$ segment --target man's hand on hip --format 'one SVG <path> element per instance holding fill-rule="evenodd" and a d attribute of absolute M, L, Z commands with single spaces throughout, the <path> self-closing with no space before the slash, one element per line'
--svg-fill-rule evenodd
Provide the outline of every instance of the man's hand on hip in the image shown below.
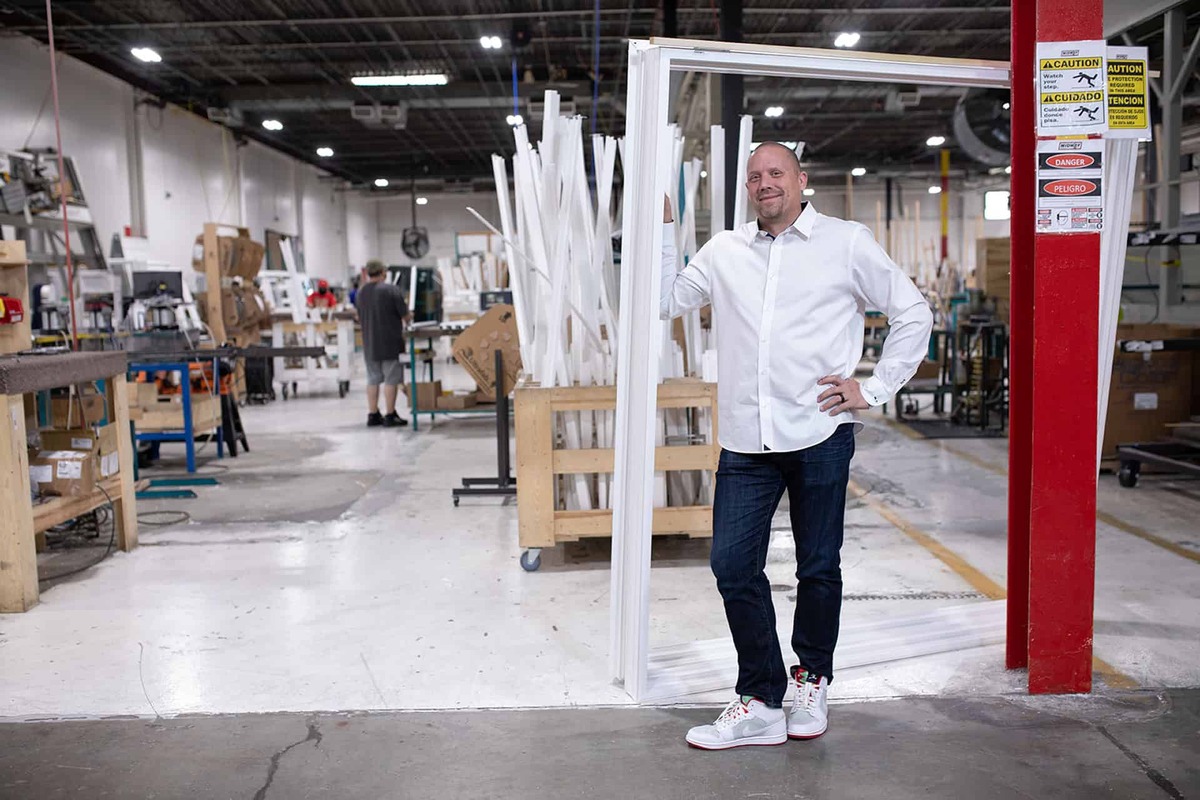
<path fill-rule="evenodd" d="M 832 375 L 821 379 L 817 384 L 829 387 L 818 398 L 821 412 L 829 412 L 830 416 L 836 416 L 847 411 L 869 409 L 870 405 L 863 396 L 859 382 L 852 378 L 843 378 Z"/>

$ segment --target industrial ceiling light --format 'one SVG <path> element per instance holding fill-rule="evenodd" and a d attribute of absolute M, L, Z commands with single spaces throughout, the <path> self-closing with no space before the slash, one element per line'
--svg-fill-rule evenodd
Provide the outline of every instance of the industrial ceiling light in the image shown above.
<path fill-rule="evenodd" d="M 498 36 L 484 36 L 480 38 L 480 45 L 485 49 L 501 49 L 502 45 L 502 39 Z"/>
<path fill-rule="evenodd" d="M 379 188 L 383 188 L 388 187 L 389 183 L 388 179 L 384 178 L 378 178 L 374 180 L 374 185 Z"/>
<path fill-rule="evenodd" d="M 942 190 L 941 186 L 933 185 L 928 188 L 928 193 L 932 195 L 941 194 Z"/>
<path fill-rule="evenodd" d="M 781 106 L 771 106 L 766 108 L 764 112 L 765 116 L 773 118 L 780 117 L 784 112 L 784 108 Z"/>
<path fill-rule="evenodd" d="M 424 197 L 417 197 L 415 203 L 420 206 L 428 205 L 428 198 Z"/>
<path fill-rule="evenodd" d="M 864 167 L 856 167 L 851 170 L 851 175 L 855 177 L 861 177 L 865 175 L 867 171 Z"/>
<path fill-rule="evenodd" d="M 514 127 L 519 126 L 523 124 L 523 117 L 519 114 L 511 114 L 506 117 L 507 124 Z"/>
<path fill-rule="evenodd" d="M 1011 165 L 1004 167 L 1004 170 L 1005 174 L 1009 174 L 1010 175 L 1012 171 L 1012 169 Z"/>
<path fill-rule="evenodd" d="M 834 43 L 835 47 L 842 48 L 854 48 L 859 41 L 861 37 L 859 33 L 855 32 L 842 32 L 837 35 Z"/>
<path fill-rule="evenodd" d="M 701 170 L 700 175 L 701 179 L 709 177 L 708 176 L 708 174 L 707 170 Z"/>
<path fill-rule="evenodd" d="M 932 147 L 937 147 L 945 144 L 946 139 L 944 136 L 937 135 L 929 137 L 926 141 L 926 145 Z"/>
<path fill-rule="evenodd" d="M 329 147 L 320 147 L 316 149 L 316 153 L 319 157 L 326 158 L 334 156 L 334 150 Z"/>
<path fill-rule="evenodd" d="M 140 60 L 147 63 L 158 63 L 162 61 L 161 55 L 151 48 L 147 47 L 137 47 L 130 50 L 131 54 Z"/>
<path fill-rule="evenodd" d="M 355 76 L 350 79 L 355 86 L 369 87 L 392 86 L 439 86 L 448 84 L 448 76 L 444 73 L 418 73 L 414 74 L 399 74 Z"/>
<path fill-rule="evenodd" d="M 262 127 L 270 131 L 279 131 L 283 129 L 283 125 L 280 121 L 273 119 L 266 119 L 262 121 Z"/>
<path fill-rule="evenodd" d="M 1009 110 L 1011 106 L 1012 105 L 1008 102 L 1004 102 L 1002 106 L 1003 110 Z"/>
<path fill-rule="evenodd" d="M 136 47 L 131 49 L 131 54 L 138 59 L 147 63 L 158 63 L 162 61 L 161 55 L 151 48 L 145 47 Z"/>
<path fill-rule="evenodd" d="M 811 196 L 815 195 L 815 189 L 811 188 L 805 188 L 803 191 L 803 195 L 807 197 L 811 197 Z"/>

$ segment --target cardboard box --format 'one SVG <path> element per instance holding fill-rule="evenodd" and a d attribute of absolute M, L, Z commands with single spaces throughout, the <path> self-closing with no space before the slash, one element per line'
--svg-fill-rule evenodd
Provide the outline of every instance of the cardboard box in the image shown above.
<path fill-rule="evenodd" d="M 48 451 L 62 451 L 69 450 L 87 452 L 92 455 L 99 479 L 106 478 L 116 474 L 119 470 L 117 429 L 113 423 L 94 428 L 61 430 L 57 429 L 48 429 L 41 431 L 42 449 Z"/>
<path fill-rule="evenodd" d="M 912 380 L 921 380 L 936 379 L 940 377 L 940 363 L 933 361 L 925 360 L 919 366 Z"/>
<path fill-rule="evenodd" d="M 1168 424 L 1188 421 L 1193 411 L 1193 354 L 1185 351 L 1160 351 L 1147 354 L 1119 352 L 1115 354 L 1102 453 L 1103 458 L 1115 458 L 1117 444 L 1160 441 L 1171 437 Z M 1156 325 L 1118 325 L 1117 340 L 1182 338 L 1196 335 L 1193 330 L 1184 326 Z"/>
<path fill-rule="evenodd" d="M 417 411 L 427 411 L 438 410 L 438 400 L 442 393 L 441 380 L 437 381 L 417 383 Z M 403 393 L 410 398 L 410 385 L 406 383 L 402 385 Z"/>
<path fill-rule="evenodd" d="M 63 429 L 75 427 L 85 427 L 99 422 L 104 419 L 106 413 L 104 396 L 99 394 L 81 394 L 70 397 L 63 396 L 51 398 L 51 423 L 53 427 Z"/>
<path fill-rule="evenodd" d="M 476 406 L 477 402 L 477 394 L 473 392 L 466 394 L 443 394 L 437 398 L 437 406 L 439 410 L 462 410 Z"/>
<path fill-rule="evenodd" d="M 498 348 L 502 352 L 504 373 L 501 390 L 505 395 L 511 392 L 521 374 L 523 368 L 519 349 L 514 306 L 500 304 L 494 306 L 474 324 L 456 338 L 453 347 L 453 356 L 475 380 L 479 388 L 479 399 L 495 399 L 495 353 Z"/>
<path fill-rule="evenodd" d="M 240 277 L 250 280 L 257 276 L 261 268 L 265 251 L 264 245 L 251 239 L 249 229 L 241 228 L 237 237 L 225 236 L 218 236 L 218 261 L 221 277 Z M 203 253 L 203 233 L 195 239 L 193 267 L 198 273 L 204 274 Z"/>
<path fill-rule="evenodd" d="M 30 459 L 30 483 L 43 495 L 66 497 L 80 497 L 90 495 L 96 488 L 94 458 L 90 452 L 75 450 L 52 451 L 43 449 Z"/>

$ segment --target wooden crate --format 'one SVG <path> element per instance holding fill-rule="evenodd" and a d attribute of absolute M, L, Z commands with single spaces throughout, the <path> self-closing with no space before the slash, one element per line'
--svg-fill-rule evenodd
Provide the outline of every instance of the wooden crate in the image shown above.
<path fill-rule="evenodd" d="M 519 545 L 524 548 L 542 548 L 587 537 L 609 537 L 612 533 L 612 510 L 562 510 L 556 507 L 555 486 L 558 475 L 613 473 L 615 456 L 612 448 L 559 449 L 555 447 L 554 412 L 616 410 L 616 386 L 542 388 L 523 382 L 516 387 L 514 398 Z M 717 385 L 693 380 L 682 380 L 658 386 L 657 407 L 661 409 L 709 409 L 713 420 L 711 439 L 707 444 L 656 447 L 655 466 L 658 471 L 716 470 L 720 454 L 716 426 Z M 684 534 L 696 537 L 712 537 L 712 505 L 654 509 L 652 531 L 656 534 Z"/>
<path fill-rule="evenodd" d="M 171 395 L 164 397 L 160 397 L 158 402 L 141 406 L 137 426 L 139 432 L 183 431 L 184 425 L 181 395 Z M 220 402 L 216 395 L 193 391 L 191 396 L 193 429 L 194 433 L 205 433 L 215 430 L 220 424 L 221 419 Z"/>

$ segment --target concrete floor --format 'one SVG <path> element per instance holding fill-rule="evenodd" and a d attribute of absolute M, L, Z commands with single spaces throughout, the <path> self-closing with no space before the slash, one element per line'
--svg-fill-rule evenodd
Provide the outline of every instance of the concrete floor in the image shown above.
<path fill-rule="evenodd" d="M 1003 647 L 996 644 L 840 670 L 830 695 L 845 723 L 819 746 L 711 759 L 710 784 L 691 783 L 692 754 L 680 748 L 679 735 L 712 710 L 629 710 L 629 699 L 607 673 L 609 582 L 607 543 L 597 541 L 546 551 L 541 572 L 519 569 L 515 505 L 490 498 L 450 503 L 458 478 L 493 470 L 494 432 L 489 419 L 442 420 L 420 431 L 365 429 L 360 388 L 341 401 L 331 391 L 243 411 L 253 452 L 203 466 L 221 485 L 198 488 L 198 499 L 142 503 L 140 511 L 186 510 L 188 523 L 142 528 L 139 550 L 114 554 L 92 569 L 44 589 L 42 603 L 28 614 L 0 616 L 0 720 L 23 724 L 0 725 L 0 796 L 8 797 L 28 764 L 67 765 L 36 776 L 41 798 L 68 786 L 67 778 L 129 782 L 85 784 L 123 796 L 185 796 L 189 779 L 211 782 L 203 796 L 252 796 L 272 755 L 305 737 L 309 718 L 325 739 L 296 745 L 281 762 L 272 796 L 315 796 L 284 784 L 359 786 L 342 797 L 404 796 L 462 754 L 506 777 L 493 788 L 478 784 L 479 769 L 454 770 L 443 779 L 445 797 L 536 795 L 574 781 L 563 796 L 590 796 L 578 777 L 597 748 L 635 764 L 671 763 L 657 785 L 658 796 L 730 796 L 710 787 L 780 765 L 814 765 L 779 778 L 766 796 L 874 796 L 844 789 L 852 775 L 871 772 L 862 759 L 895 749 L 921 767 L 905 773 L 907 784 L 939 796 L 960 796 L 955 780 L 977 779 L 995 795 L 1157 797 L 1154 784 L 1089 722 L 1062 722 L 1132 702 L 1137 709 L 1159 694 L 1116 695 L 1116 689 L 1165 690 L 1200 686 L 1200 484 L 1152 477 L 1131 491 L 1102 476 L 1098 498 L 1096 609 L 1097 700 L 1028 700 L 1022 673 L 1003 670 Z M 1005 584 L 1005 440 L 915 441 L 876 414 L 859 437 L 853 477 L 863 496 L 849 502 L 844 559 L 847 627 L 986 600 L 979 578 Z M 668 539 L 655 542 L 651 592 L 651 642 L 659 647 L 727 636 L 703 541 Z M 1131 751 L 1165 759 L 1158 767 L 1181 787 L 1197 778 L 1168 759 L 1200 756 L 1195 693 L 1169 691 L 1128 733 Z M 768 568 L 781 621 L 790 619 L 792 556 L 785 509 L 780 510 Z M 417 715 L 379 712 L 574 708 L 578 711 Z M 631 792 L 649 773 L 636 769 L 605 778 L 633 783 L 595 796 Z M 949 566 L 936 550 L 954 553 L 979 573 L 975 578 Z M 79 736 L 92 742 L 93 762 L 74 764 Z M 729 691 L 689 695 L 688 703 L 722 703 Z M 180 456 L 168 447 L 159 474 L 181 470 Z M 72 557 L 52 552 L 41 565 L 57 569 Z M 118 776 L 69 775 L 72 764 Z M 1036 753 L 1009 741 L 1037 734 Z M 170 758 L 172 746 L 191 751 L 193 764 Z M 1177 701 L 1191 710 L 1175 717 L 1163 711 Z M 380 756 L 390 748 L 405 752 L 393 764 Z M 995 754 L 995 770 L 981 763 L 979 752 Z M 952 757 L 969 771 L 937 767 Z M 467 380 L 444 368 L 448 385 Z M 888 705 L 861 701 L 908 697 Z M 914 729 L 934 738 L 912 742 Z"/>
<path fill-rule="evenodd" d="M 328 798 L 374 800 L 381 798 L 477 799 L 648 798 L 680 800 L 743 798 L 854 798 L 858 800 L 1062 798 L 1183 798 L 1200 794 L 1200 767 L 1195 756 L 1200 717 L 1200 690 L 1065 698 L 951 699 L 925 698 L 841 705 L 833 711 L 830 733 L 814 741 L 720 753 L 690 750 L 681 739 L 682 730 L 712 718 L 707 709 L 596 709 L 419 713 L 251 715 L 10 725 L 0 727 L 0 795 L 11 800 L 62 798 Z"/>

